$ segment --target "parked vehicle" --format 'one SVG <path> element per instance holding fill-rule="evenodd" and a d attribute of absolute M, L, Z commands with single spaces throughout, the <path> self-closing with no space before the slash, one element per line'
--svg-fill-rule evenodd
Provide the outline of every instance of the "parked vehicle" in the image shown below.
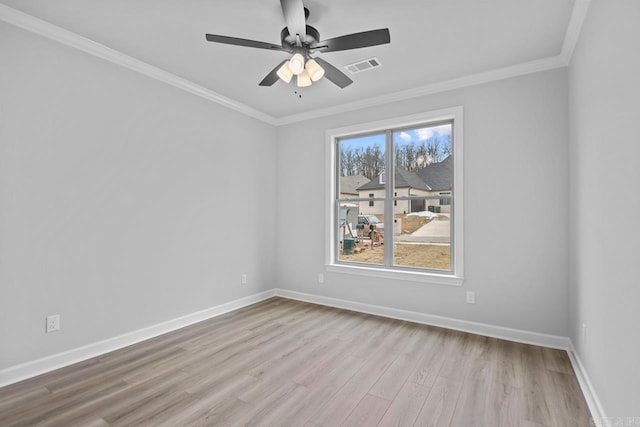
<path fill-rule="evenodd" d="M 384 224 L 377 216 L 373 215 L 358 215 L 358 223 L 356 227 L 358 232 L 358 237 L 370 237 L 370 231 L 374 230 L 383 235 L 384 228 Z"/>

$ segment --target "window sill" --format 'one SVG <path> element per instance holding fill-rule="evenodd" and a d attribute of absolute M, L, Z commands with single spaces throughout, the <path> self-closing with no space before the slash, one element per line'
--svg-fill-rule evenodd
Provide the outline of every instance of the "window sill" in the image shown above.
<path fill-rule="evenodd" d="M 431 284 L 453 286 L 462 286 L 464 280 L 463 277 L 446 274 L 428 273 L 424 273 L 416 271 L 411 271 L 395 270 L 376 267 L 369 267 L 340 264 L 327 264 L 325 267 L 327 272 L 365 276 L 381 278 L 419 282 L 427 284 Z"/>

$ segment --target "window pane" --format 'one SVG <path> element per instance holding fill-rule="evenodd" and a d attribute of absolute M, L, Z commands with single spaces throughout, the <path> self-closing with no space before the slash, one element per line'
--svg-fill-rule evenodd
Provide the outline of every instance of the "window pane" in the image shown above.
<path fill-rule="evenodd" d="M 451 137 L 452 123 L 447 123 L 434 126 L 400 130 L 393 133 L 395 176 L 395 193 L 398 197 L 425 196 L 432 196 L 451 191 L 453 186 L 453 180 L 452 141 Z M 413 204 L 405 203 L 395 209 L 395 213 L 406 213 L 424 210 L 424 206 L 419 203 Z"/>
<path fill-rule="evenodd" d="M 407 199 L 394 200 L 394 265 L 399 266 L 451 271 L 451 206 L 450 202 L 453 190 L 452 123 L 440 123 L 434 126 L 427 126 L 393 131 L 395 178 L 394 197 Z"/>
<path fill-rule="evenodd" d="M 388 130 L 336 138 L 333 162 L 335 183 L 333 232 L 332 259 L 344 264 L 360 264 L 400 270 L 425 270 L 457 274 L 462 271 L 454 255 L 453 238 L 454 198 L 461 196 L 454 193 L 453 128 L 455 118 L 418 125 L 392 128 Z M 455 232 L 456 241 L 460 236 Z"/>
<path fill-rule="evenodd" d="M 395 164 L 397 168 L 410 171 L 416 171 L 430 164 L 440 162 L 446 159 L 452 152 L 451 138 L 452 128 L 452 122 L 436 124 L 435 125 L 395 131 L 393 135 Z"/>
<path fill-rule="evenodd" d="M 384 176 L 385 154 L 385 133 L 376 134 L 342 139 L 338 140 L 338 199 L 371 198 L 384 198 Z M 383 212 L 384 202 L 366 202 L 367 207 L 375 208 L 375 211 Z"/>
<path fill-rule="evenodd" d="M 419 211 L 406 214 L 395 214 L 394 223 L 394 265 L 398 266 L 422 268 L 437 270 L 451 270 L 451 216 L 448 210 L 444 211 L 439 199 L 420 199 L 408 201 L 414 204 L 418 204 L 426 208 Z M 445 205 L 448 209 L 451 205 Z M 397 201 L 401 203 L 406 201 Z"/>
<path fill-rule="evenodd" d="M 384 230 L 383 215 L 364 214 L 359 207 L 363 204 L 356 202 L 341 201 L 337 234 L 338 236 L 338 250 L 337 259 L 340 261 L 357 262 L 371 264 L 384 264 Z"/>

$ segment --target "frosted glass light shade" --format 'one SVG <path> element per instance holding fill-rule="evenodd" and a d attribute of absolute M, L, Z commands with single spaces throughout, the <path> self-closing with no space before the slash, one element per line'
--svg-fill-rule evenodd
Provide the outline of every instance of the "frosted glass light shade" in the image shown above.
<path fill-rule="evenodd" d="M 315 82 L 319 80 L 323 77 L 325 72 L 323 68 L 313 59 L 309 59 L 306 64 L 305 68 L 309 75 L 312 81 Z"/>
<path fill-rule="evenodd" d="M 311 78 L 306 70 L 303 70 L 297 77 L 297 86 L 300 87 L 305 87 L 309 86 L 313 83 L 312 82 Z"/>
<path fill-rule="evenodd" d="M 289 68 L 288 62 L 286 62 L 278 69 L 277 73 L 278 77 L 286 83 L 288 83 L 291 81 L 293 74 Z"/>
<path fill-rule="evenodd" d="M 288 65 L 290 70 L 293 74 L 298 75 L 304 71 L 304 65 L 305 63 L 304 58 L 301 54 L 297 53 L 292 56 L 293 57 L 289 60 Z"/>

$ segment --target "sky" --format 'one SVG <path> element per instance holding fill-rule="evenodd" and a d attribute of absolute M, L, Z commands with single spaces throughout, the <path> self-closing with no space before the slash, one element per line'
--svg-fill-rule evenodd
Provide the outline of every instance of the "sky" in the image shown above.
<path fill-rule="evenodd" d="M 440 136 L 451 135 L 451 124 L 436 126 L 398 131 L 394 132 L 394 138 L 396 138 L 396 144 L 405 144 L 411 142 L 421 143 L 435 136 Z M 352 148 L 355 149 L 378 145 L 384 152 L 385 141 L 385 137 L 384 133 L 377 134 L 347 139 L 340 140 L 341 148 L 346 149 Z"/>
<path fill-rule="evenodd" d="M 449 124 L 439 126 L 409 130 L 397 132 L 394 133 L 394 137 L 398 137 L 402 140 L 406 142 L 421 142 L 430 139 L 434 136 L 440 136 L 451 135 L 451 125 Z"/>

